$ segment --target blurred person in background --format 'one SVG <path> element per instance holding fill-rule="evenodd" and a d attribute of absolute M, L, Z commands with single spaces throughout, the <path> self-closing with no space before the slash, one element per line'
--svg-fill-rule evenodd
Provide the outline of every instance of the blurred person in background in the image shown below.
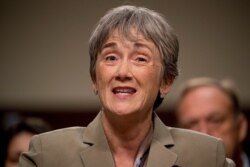
<path fill-rule="evenodd" d="M 177 109 L 176 116 L 178 123 L 180 127 L 197 131 L 220 138 L 224 141 L 227 157 L 233 159 L 237 167 L 249 167 L 249 159 L 243 149 L 242 143 L 246 136 L 248 125 L 247 119 L 240 109 L 239 100 L 234 87 L 232 81 L 228 80 L 224 80 L 220 81 L 212 78 L 200 77 L 202 78 L 194 78 L 189 80 L 182 85 L 179 99 L 177 103 Z"/>
<path fill-rule="evenodd" d="M 33 135 L 45 132 L 51 130 L 50 125 L 41 119 L 39 118 L 31 117 L 29 118 L 19 118 L 18 122 L 14 123 L 12 123 L 7 127 L 3 130 L 1 138 L 1 159 L 0 166 L 3 167 L 17 167 L 18 165 L 18 161 L 21 153 L 27 151 L 28 151 L 29 145 L 30 140 Z"/>
<path fill-rule="evenodd" d="M 210 136 L 195 133 L 182 129 L 166 127 L 162 122 L 154 111 L 162 102 L 164 98 L 169 91 L 178 73 L 177 65 L 179 45 L 176 35 L 173 30 L 162 16 L 156 12 L 147 8 L 125 5 L 110 10 L 99 21 L 90 38 L 89 44 L 90 64 L 90 73 L 92 80 L 94 92 L 98 95 L 102 107 L 96 118 L 86 127 L 79 127 L 67 128 L 37 135 L 32 138 L 31 145 L 29 152 L 21 155 L 20 162 L 20 167 L 101 167 L 168 167 L 173 166 L 206 167 L 225 167 L 234 166 L 233 161 L 226 159 L 222 141 Z"/>

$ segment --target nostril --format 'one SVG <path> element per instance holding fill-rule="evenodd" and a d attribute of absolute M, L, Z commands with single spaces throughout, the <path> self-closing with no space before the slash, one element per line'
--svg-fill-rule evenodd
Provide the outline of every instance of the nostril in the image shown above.
<path fill-rule="evenodd" d="M 131 77 L 127 75 L 117 75 L 115 78 L 116 80 L 121 81 L 127 81 L 132 80 L 132 77 Z"/>

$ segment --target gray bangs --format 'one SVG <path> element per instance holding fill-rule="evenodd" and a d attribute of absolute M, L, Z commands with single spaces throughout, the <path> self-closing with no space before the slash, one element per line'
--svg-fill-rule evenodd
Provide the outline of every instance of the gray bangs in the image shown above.
<path fill-rule="evenodd" d="M 178 50 L 178 42 L 177 38 L 173 32 L 171 27 L 167 24 L 163 17 L 157 13 L 151 10 L 142 7 L 128 6 L 123 6 L 111 10 L 100 20 L 96 28 L 93 32 L 90 39 L 89 43 L 90 65 L 93 68 L 90 68 L 90 72 L 92 80 L 95 81 L 95 66 L 98 53 L 101 51 L 103 45 L 110 35 L 116 30 L 118 31 L 121 36 L 126 38 L 130 40 L 134 40 L 137 38 L 131 34 L 131 27 L 138 33 L 142 33 L 145 38 L 150 40 L 156 45 L 161 55 L 164 74 L 165 78 L 167 73 L 169 75 L 177 76 L 179 71 L 174 72 L 170 74 L 166 70 L 166 68 L 176 69 L 177 56 L 174 56 Z"/>

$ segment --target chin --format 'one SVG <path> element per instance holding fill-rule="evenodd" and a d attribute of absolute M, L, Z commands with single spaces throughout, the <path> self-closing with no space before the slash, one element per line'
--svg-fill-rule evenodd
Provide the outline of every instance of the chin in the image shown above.
<path fill-rule="evenodd" d="M 128 107 L 123 106 L 125 107 L 118 107 L 112 108 L 109 110 L 108 111 L 113 114 L 119 116 L 126 116 L 133 115 L 139 112 L 140 111 L 136 109 L 132 109 Z"/>

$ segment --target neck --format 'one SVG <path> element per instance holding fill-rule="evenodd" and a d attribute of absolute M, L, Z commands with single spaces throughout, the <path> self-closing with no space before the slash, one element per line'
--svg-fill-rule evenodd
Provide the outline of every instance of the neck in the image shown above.
<path fill-rule="evenodd" d="M 143 116 L 142 115 L 136 116 L 137 115 L 122 116 L 118 116 L 104 111 L 102 116 L 102 120 L 104 131 L 106 136 L 112 153 L 115 159 L 115 161 L 121 159 L 125 160 L 127 158 L 120 158 L 122 157 L 126 157 L 133 163 L 135 159 L 139 148 L 141 144 L 145 138 L 148 134 L 152 125 L 152 112 L 148 112 L 148 114 Z"/>

